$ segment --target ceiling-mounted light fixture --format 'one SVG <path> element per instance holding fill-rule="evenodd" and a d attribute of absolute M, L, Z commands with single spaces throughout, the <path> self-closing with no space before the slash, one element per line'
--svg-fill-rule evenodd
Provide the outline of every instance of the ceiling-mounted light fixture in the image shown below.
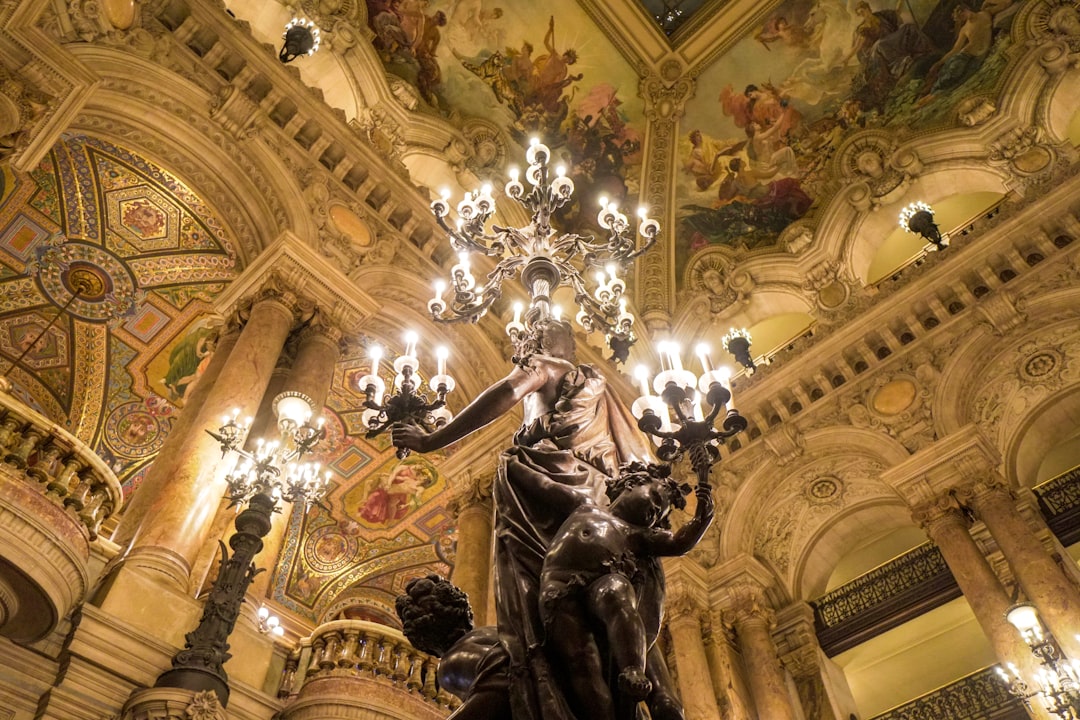
<path fill-rule="evenodd" d="M 279 53 L 279 60 L 283 63 L 287 63 L 301 56 L 310 56 L 318 50 L 320 45 L 320 31 L 313 21 L 294 17 L 285 27 L 285 31 L 283 35 L 284 43 Z"/>
<path fill-rule="evenodd" d="M 925 250 L 932 251 L 943 250 L 949 246 L 949 240 L 947 236 L 942 234 L 934 219 L 934 211 L 931 206 L 919 200 L 910 204 L 901 211 L 899 217 L 900 227 L 909 233 L 920 235 L 929 242 Z"/>

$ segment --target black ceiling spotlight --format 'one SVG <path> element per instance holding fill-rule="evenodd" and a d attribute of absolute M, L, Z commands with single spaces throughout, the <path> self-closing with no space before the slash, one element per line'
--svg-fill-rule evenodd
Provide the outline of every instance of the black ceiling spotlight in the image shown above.
<path fill-rule="evenodd" d="M 749 374 L 753 374 L 756 370 L 756 366 L 750 353 L 752 339 L 750 334 L 745 328 L 741 329 L 736 329 L 732 328 L 721 340 L 724 349 L 732 355 L 739 364 L 746 368 Z"/>
<path fill-rule="evenodd" d="M 947 236 L 942 234 L 934 219 L 934 212 L 931 206 L 918 200 L 910 204 L 901 211 L 899 218 L 900 225 L 906 232 L 919 235 L 928 240 L 927 251 L 934 251 L 943 250 L 949 246 L 949 240 Z"/>
<path fill-rule="evenodd" d="M 320 31 L 313 21 L 295 17 L 285 26 L 284 39 L 284 44 L 279 53 L 279 60 L 283 63 L 287 63 L 301 56 L 310 56 L 318 50 L 320 45 Z"/>

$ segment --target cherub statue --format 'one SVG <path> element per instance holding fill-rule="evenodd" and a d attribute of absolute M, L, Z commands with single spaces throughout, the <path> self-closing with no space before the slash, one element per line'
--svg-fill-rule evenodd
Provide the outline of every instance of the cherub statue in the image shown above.
<path fill-rule="evenodd" d="M 554 536 L 543 564 L 540 580 L 540 611 L 545 629 L 545 646 L 554 664 L 565 664 L 572 704 L 580 717 L 605 718 L 631 716 L 638 701 L 645 700 L 661 716 L 672 716 L 666 710 L 678 711 L 668 696 L 669 687 L 653 687 L 652 676 L 660 686 L 670 685 L 665 668 L 649 667 L 650 651 L 657 636 L 663 600 L 663 589 L 657 557 L 687 554 L 702 538 L 713 519 L 714 507 L 709 484 L 696 487 L 697 505 L 694 517 L 675 533 L 670 530 L 668 516 L 672 507 L 685 508 L 684 494 L 690 490 L 669 478 L 670 467 L 635 462 L 623 466 L 620 475 L 608 484 L 609 507 L 579 501 Z M 604 678 L 604 668 L 594 632 L 601 629 L 617 674 L 615 696 Z M 553 503 L 576 502 L 563 486 L 552 482 L 546 489 Z"/>
<path fill-rule="evenodd" d="M 440 659 L 436 677 L 439 687 L 463 700 L 463 704 L 450 716 L 449 720 L 510 720 L 509 679 L 509 656 L 500 642 L 495 626 L 473 627 L 473 614 L 466 594 L 447 580 L 435 574 L 413 579 L 406 585 L 405 594 L 398 596 L 395 607 L 403 626 L 403 632 L 414 647 Z"/>

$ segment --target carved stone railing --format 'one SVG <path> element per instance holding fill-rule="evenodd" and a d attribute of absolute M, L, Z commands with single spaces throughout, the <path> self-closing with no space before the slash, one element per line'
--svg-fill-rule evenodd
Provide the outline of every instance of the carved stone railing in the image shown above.
<path fill-rule="evenodd" d="M 958 597 L 960 591 L 938 548 L 931 543 L 926 543 L 862 575 L 811 603 L 815 613 L 815 623 L 820 644 L 827 654 L 833 655 L 855 646 L 922 613 Z"/>
<path fill-rule="evenodd" d="M 1029 716 L 1018 699 L 1011 695 L 992 667 L 979 671 L 877 716 L 869 720 L 970 720 L 984 720 L 989 717 L 998 720 L 1027 720 Z"/>
<path fill-rule="evenodd" d="M 282 698 L 293 698 L 282 715 L 287 720 L 308 720 L 321 717 L 319 708 L 329 704 L 350 704 L 387 718 L 416 719 L 445 717 L 461 703 L 436 685 L 438 659 L 414 649 L 399 631 L 379 624 L 356 620 L 339 620 L 320 625 L 310 637 L 301 640 L 287 658 L 278 695 Z"/>
<path fill-rule="evenodd" d="M 28 641 L 46 635 L 85 595 L 89 581 L 90 543 L 95 540 L 102 523 L 118 511 L 122 502 L 121 487 L 112 471 L 91 449 L 75 437 L 6 392 L 6 380 L 0 379 L 0 488 L 0 556 L 6 561 L 0 564 L 0 635 Z"/>
<path fill-rule="evenodd" d="M 95 540 L 102 523 L 120 509 L 123 499 L 121 487 L 114 473 L 102 459 L 81 441 L 43 416 L 4 392 L 0 389 L 0 462 L 16 474 L 21 473 L 25 481 L 43 492 L 46 497 L 77 519 L 86 530 L 90 540 Z"/>

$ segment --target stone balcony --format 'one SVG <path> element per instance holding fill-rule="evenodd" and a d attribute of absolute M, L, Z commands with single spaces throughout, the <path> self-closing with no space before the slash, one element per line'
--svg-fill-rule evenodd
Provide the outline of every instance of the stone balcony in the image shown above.
<path fill-rule="evenodd" d="M 100 526 L 121 508 L 122 498 L 121 487 L 112 471 L 88 446 L 8 393 L 6 381 L 0 380 L 0 492 L 0 584 L 0 635 L 19 641 L 32 641 L 46 636 L 71 609 L 84 600 L 89 584 L 91 544 L 96 540 Z"/>
<path fill-rule="evenodd" d="M 441 720 L 460 704 L 458 700 L 437 687 L 435 677 L 438 659 L 415 650 L 399 631 L 379 624 L 356 620 L 339 620 L 320 625 L 309 638 L 301 639 L 287 659 L 278 696 L 288 699 L 282 720 L 320 720 L 327 717 L 344 717 L 342 709 L 350 706 L 364 711 L 363 717 L 408 720 Z"/>

